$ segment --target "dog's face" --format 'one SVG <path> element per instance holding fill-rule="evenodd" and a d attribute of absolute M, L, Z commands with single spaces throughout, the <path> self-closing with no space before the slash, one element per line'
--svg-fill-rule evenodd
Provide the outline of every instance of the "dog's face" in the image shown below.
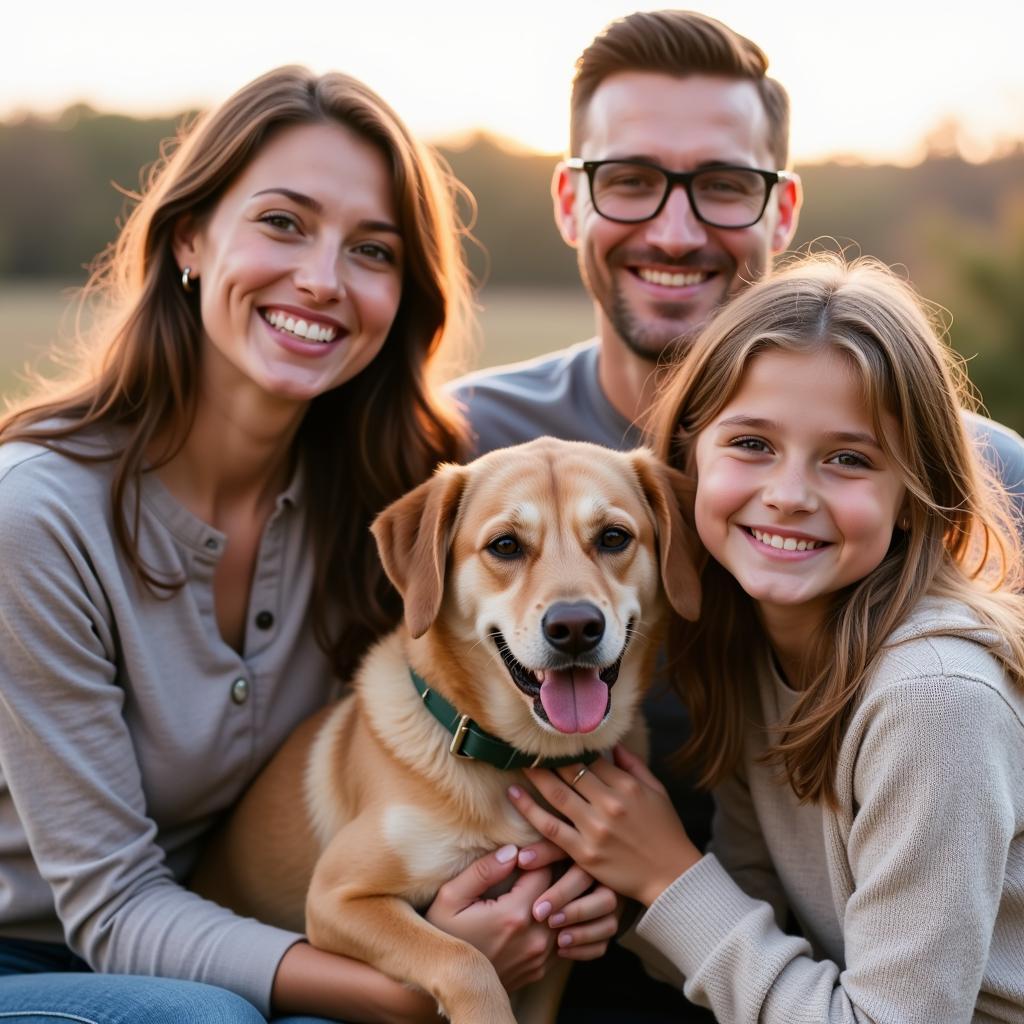
<path fill-rule="evenodd" d="M 431 645 L 435 657 L 455 662 L 447 680 L 430 680 L 463 712 L 520 749 L 550 755 L 611 746 L 629 729 L 653 656 L 667 601 L 682 615 L 695 619 L 699 603 L 693 536 L 680 511 L 680 501 L 693 503 L 689 483 L 643 450 L 621 453 L 591 445 L 546 439 L 495 451 L 464 467 L 444 466 L 432 479 L 388 508 L 373 526 L 386 570 L 404 597 L 408 631 Z"/>

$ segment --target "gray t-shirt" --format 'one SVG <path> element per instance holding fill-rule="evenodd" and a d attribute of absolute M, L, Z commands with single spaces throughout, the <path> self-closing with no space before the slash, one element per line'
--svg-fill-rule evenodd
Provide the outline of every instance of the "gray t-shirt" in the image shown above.
<path fill-rule="evenodd" d="M 450 390 L 466 411 L 477 455 L 499 448 L 547 435 L 574 441 L 587 441 L 620 450 L 627 450 L 643 443 L 641 432 L 615 409 L 604 395 L 598 380 L 598 343 L 590 341 L 528 361 L 471 374 L 452 383 Z"/>
<path fill-rule="evenodd" d="M 151 571 L 186 580 L 184 586 L 159 598 L 140 584 L 115 540 L 110 497 L 112 462 L 82 463 L 32 444 L 8 443 L 0 452 L 0 935 L 67 943 L 97 971 L 186 978 L 231 988 L 268 1014 L 273 977 L 281 956 L 300 936 L 236 916 L 182 888 L 206 829 L 239 795 L 293 727 L 330 698 L 333 682 L 327 659 L 316 643 L 308 613 L 314 569 L 300 472 L 279 499 L 261 539 L 241 655 L 221 638 L 215 617 L 213 578 L 227 538 L 183 508 L 151 473 L 143 478 L 137 537 L 142 558 Z M 110 450 L 102 435 L 77 441 L 95 452 Z"/>

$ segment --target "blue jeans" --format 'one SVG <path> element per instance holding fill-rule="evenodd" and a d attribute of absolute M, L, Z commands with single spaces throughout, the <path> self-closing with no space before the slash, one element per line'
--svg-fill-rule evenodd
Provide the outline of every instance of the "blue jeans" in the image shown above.
<path fill-rule="evenodd" d="M 266 1024 L 266 1020 L 249 1001 L 225 989 L 202 983 L 156 977 L 92 973 L 86 964 L 63 945 L 0 937 L 0 1024 L 133 1024 Z M 274 1024 L 330 1024 L 322 1018 L 291 1016 L 273 1018 Z"/>

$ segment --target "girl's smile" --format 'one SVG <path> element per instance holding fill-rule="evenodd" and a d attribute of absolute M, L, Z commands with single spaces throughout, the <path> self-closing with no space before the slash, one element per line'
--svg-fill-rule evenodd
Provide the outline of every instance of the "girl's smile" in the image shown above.
<path fill-rule="evenodd" d="M 813 556 L 815 552 L 820 552 L 829 542 L 812 538 L 804 534 L 786 533 L 749 526 L 744 528 L 761 553 L 767 556 L 787 559 L 797 559 Z"/>

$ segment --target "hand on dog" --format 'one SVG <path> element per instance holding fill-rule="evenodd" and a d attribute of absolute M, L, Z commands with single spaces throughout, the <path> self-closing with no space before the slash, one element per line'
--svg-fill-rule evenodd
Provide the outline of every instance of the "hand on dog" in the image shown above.
<path fill-rule="evenodd" d="M 494 966 L 503 985 L 510 992 L 542 978 L 555 946 L 555 932 L 545 924 L 534 919 L 530 909 L 551 885 L 552 873 L 546 866 L 523 872 L 509 891 L 493 899 L 484 898 L 488 891 L 511 876 L 518 868 L 516 846 L 506 846 L 473 862 L 459 874 L 441 887 L 426 914 L 427 920 L 444 931 L 468 942 L 487 956 Z"/>
<path fill-rule="evenodd" d="M 571 865 L 558 880 L 537 899 L 532 908 L 535 919 L 547 922 L 548 926 L 558 930 L 557 942 L 559 957 L 572 960 L 591 960 L 603 956 L 611 939 L 617 934 L 624 902 L 612 889 L 598 883 L 578 865 Z M 518 865 L 525 870 L 535 870 L 567 859 L 566 853 L 552 842 L 541 840 L 519 850 Z"/>
<path fill-rule="evenodd" d="M 543 797 L 563 818 L 544 810 L 520 786 L 509 787 L 509 797 L 524 818 L 546 838 L 566 852 L 583 870 L 619 893 L 649 906 L 667 886 L 702 857 L 690 840 L 664 788 L 643 762 L 620 745 L 614 749 L 614 764 L 600 759 L 591 764 L 573 787 L 568 783 L 580 773 L 580 764 L 554 770 L 528 769 L 526 774 Z"/>

